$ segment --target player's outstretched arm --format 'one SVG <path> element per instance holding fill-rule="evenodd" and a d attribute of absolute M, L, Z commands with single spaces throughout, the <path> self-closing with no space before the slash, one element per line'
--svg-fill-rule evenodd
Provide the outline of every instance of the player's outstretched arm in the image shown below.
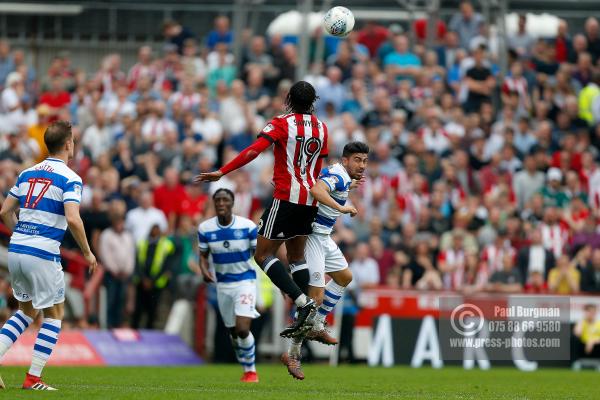
<path fill-rule="evenodd" d="M 271 146 L 272 143 L 264 137 L 259 137 L 254 143 L 242 151 L 241 153 L 228 163 L 218 170 L 210 173 L 202 173 L 195 178 L 193 182 L 207 182 L 218 181 L 222 176 L 240 168 L 252 161 L 262 152 L 266 149 Z"/>
<path fill-rule="evenodd" d="M 0 215 L 5 226 L 7 226 L 12 233 L 16 224 L 17 220 L 15 212 L 19 206 L 19 200 L 15 197 L 9 194 L 3 203 L 0 211 Z"/>
<path fill-rule="evenodd" d="M 311 188 L 310 192 L 313 197 L 320 203 L 324 205 L 328 206 L 340 212 L 346 214 L 350 214 L 353 218 L 357 213 L 356 207 L 351 206 L 343 206 L 337 203 L 330 195 L 330 189 L 328 185 L 322 180 L 318 180 L 316 184 Z"/>
<path fill-rule="evenodd" d="M 79 204 L 75 202 L 66 202 L 64 204 L 65 216 L 70 230 L 78 245 L 82 251 L 84 257 L 88 263 L 90 272 L 94 272 L 97 266 L 97 261 L 89 246 L 86 236 L 83 222 L 80 216 L 79 209 Z"/>

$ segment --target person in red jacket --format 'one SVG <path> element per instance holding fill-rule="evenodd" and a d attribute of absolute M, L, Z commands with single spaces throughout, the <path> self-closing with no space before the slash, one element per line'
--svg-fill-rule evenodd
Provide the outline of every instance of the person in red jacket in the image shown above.
<path fill-rule="evenodd" d="M 69 105 L 71 100 L 70 94 L 64 89 L 63 82 L 62 78 L 58 77 L 54 77 L 51 82 L 51 87 L 49 91 L 42 93 L 39 100 L 39 105 L 43 104 L 48 105 L 51 109 L 51 113 L 54 119 L 57 117 L 61 109 Z"/>

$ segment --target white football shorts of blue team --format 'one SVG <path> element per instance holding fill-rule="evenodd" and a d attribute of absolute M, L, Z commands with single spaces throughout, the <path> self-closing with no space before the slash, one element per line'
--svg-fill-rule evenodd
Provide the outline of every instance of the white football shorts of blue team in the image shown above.
<path fill-rule="evenodd" d="M 26 254 L 8 252 L 8 263 L 10 279 L 14 297 L 20 302 L 27 302 L 31 301 L 34 308 L 39 310 L 52 307 L 54 305 L 65 302 L 65 285 L 64 274 L 61 263 L 58 259 L 54 260 L 48 260 Z"/>
<path fill-rule="evenodd" d="M 325 274 L 327 273 L 340 271 L 348 268 L 348 263 L 338 246 L 328 234 L 314 233 L 308 236 L 305 251 L 305 258 L 308 265 L 310 276 L 309 285 L 315 287 L 325 287 Z"/>
<path fill-rule="evenodd" d="M 217 283 L 217 297 L 219 309 L 226 328 L 233 328 L 236 324 L 236 316 L 247 317 L 253 319 L 261 316 L 256 310 L 256 280 L 244 280 L 239 282 L 223 283 Z"/>

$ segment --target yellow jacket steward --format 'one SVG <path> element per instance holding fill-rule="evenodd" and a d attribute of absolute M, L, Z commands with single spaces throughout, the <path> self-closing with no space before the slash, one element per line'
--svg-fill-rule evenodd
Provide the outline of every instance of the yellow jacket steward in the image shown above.
<path fill-rule="evenodd" d="M 592 125 L 594 121 L 592 110 L 592 106 L 595 98 L 600 95 L 600 87 L 594 83 L 590 83 L 581 90 L 578 98 L 579 116 L 581 118 L 588 122 L 589 125 Z"/>
<path fill-rule="evenodd" d="M 155 245 L 152 260 L 147 260 L 149 251 L 148 251 L 151 246 L 148 240 L 145 239 L 138 242 L 138 247 L 137 259 L 140 277 L 149 277 L 155 284 L 155 288 L 161 289 L 167 286 L 170 277 L 168 273 L 171 268 L 166 264 L 167 258 L 175 252 L 175 246 L 172 241 L 165 237 L 161 237 Z"/>

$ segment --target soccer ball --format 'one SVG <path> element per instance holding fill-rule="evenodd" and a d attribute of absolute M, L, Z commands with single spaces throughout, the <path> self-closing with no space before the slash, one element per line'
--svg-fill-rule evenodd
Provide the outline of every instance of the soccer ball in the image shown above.
<path fill-rule="evenodd" d="M 323 21 L 324 28 L 330 35 L 338 37 L 346 37 L 352 30 L 355 23 L 355 18 L 350 10 L 341 6 L 337 6 L 330 9 L 325 15 Z"/>

